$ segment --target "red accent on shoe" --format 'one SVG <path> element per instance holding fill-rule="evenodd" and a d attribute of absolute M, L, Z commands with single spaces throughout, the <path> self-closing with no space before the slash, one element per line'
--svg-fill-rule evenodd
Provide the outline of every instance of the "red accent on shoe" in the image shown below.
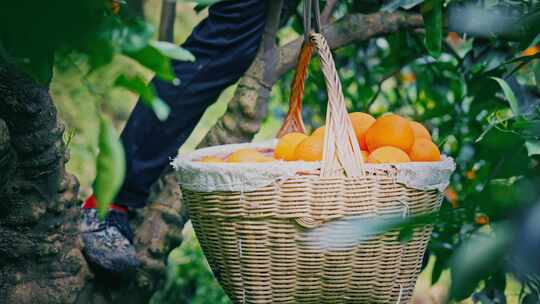
<path fill-rule="evenodd" d="M 96 196 L 91 195 L 85 200 L 82 206 L 83 209 L 93 209 L 97 208 L 97 201 L 95 197 Z"/>
<path fill-rule="evenodd" d="M 122 206 L 115 204 L 111 204 L 110 207 L 110 209 L 117 210 L 115 211 L 127 213 L 128 212 L 128 208 L 124 206 Z"/>
<path fill-rule="evenodd" d="M 97 208 L 97 201 L 94 195 L 91 195 L 85 200 L 82 206 L 83 209 L 93 209 Z M 113 204 L 110 205 L 109 209 L 115 210 L 115 211 L 127 213 L 128 212 L 128 208 L 127 207 L 118 205 L 113 203 Z"/>

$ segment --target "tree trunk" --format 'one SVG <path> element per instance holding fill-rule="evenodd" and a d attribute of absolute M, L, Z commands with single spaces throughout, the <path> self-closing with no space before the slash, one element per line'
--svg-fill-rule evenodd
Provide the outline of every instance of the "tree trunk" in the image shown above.
<path fill-rule="evenodd" d="M 169 177 L 156 186 L 158 194 L 152 197 L 153 203 L 135 218 L 137 252 L 144 266 L 135 274 L 135 280 L 92 273 L 81 251 L 82 246 L 78 232 L 79 205 L 77 179 L 64 171 L 67 156 L 62 137 L 64 130 L 56 115 L 56 110 L 46 87 L 38 84 L 13 68 L 2 65 L 0 69 L 0 257 L 0 303 L 114 303 L 128 301 L 132 303 L 147 303 L 163 276 L 167 254 L 181 242 L 181 231 L 187 217 L 181 214 L 178 186 Z"/>
<path fill-rule="evenodd" d="M 174 25 L 176 17 L 176 0 L 170 1 L 172 0 L 162 0 L 161 15 L 160 19 L 159 32 L 159 40 L 170 42 L 173 42 L 174 38 Z"/>
<path fill-rule="evenodd" d="M 181 207 L 180 191 L 173 174 L 164 175 L 153 189 L 149 206 L 134 219 L 136 249 L 143 265 L 135 274 L 128 277 L 112 277 L 108 274 L 93 273 L 86 262 L 81 251 L 82 246 L 77 229 L 79 214 L 78 184 L 76 179 L 64 171 L 67 156 L 62 138 L 63 128 L 57 117 L 55 108 L 46 86 L 39 85 L 12 67 L 1 65 L 0 70 L 0 214 L 0 303 L 146 303 L 159 285 L 163 277 L 168 253 L 181 243 L 181 231 L 188 218 Z M 274 1 L 271 15 L 278 19 L 280 6 Z M 269 43 L 276 31 L 265 33 L 266 46 L 274 45 Z"/>
<path fill-rule="evenodd" d="M 55 109 L 46 87 L 39 85 L 14 69 L 15 68 L 0 65 L 0 181 L 0 270 L 0 301 L 7 303 L 59 303 L 74 302 L 78 292 L 84 285 L 90 274 L 79 248 L 79 242 L 75 227 L 78 208 L 72 208 L 77 200 L 78 185 L 76 179 L 64 172 L 64 164 L 67 159 L 62 138 L 63 126 L 58 122 Z"/>
<path fill-rule="evenodd" d="M 93 273 L 87 264 L 81 250 L 82 246 L 78 232 L 79 205 L 77 179 L 64 171 L 67 156 L 62 137 L 64 128 L 57 118 L 55 107 L 46 87 L 38 84 L 12 67 L 0 64 L 0 303 L 115 303 L 128 301 L 132 303 L 147 303 L 162 278 L 168 253 L 180 244 L 182 227 L 186 221 L 186 216 L 181 214 L 178 185 L 169 178 L 158 183 L 151 204 L 135 218 L 136 244 L 139 257 L 144 264 L 135 274 L 129 278 L 112 277 L 108 274 Z"/>

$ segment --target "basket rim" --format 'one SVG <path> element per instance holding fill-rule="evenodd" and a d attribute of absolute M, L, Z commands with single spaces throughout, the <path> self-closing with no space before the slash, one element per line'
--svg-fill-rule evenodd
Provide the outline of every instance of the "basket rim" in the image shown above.
<path fill-rule="evenodd" d="M 298 161 L 288 162 L 280 160 L 272 162 L 258 163 L 206 163 L 195 161 L 205 156 L 228 154 L 235 150 L 242 148 L 256 148 L 265 149 L 272 148 L 276 145 L 277 139 L 255 143 L 221 145 L 199 149 L 192 152 L 177 156 L 171 163 L 176 172 L 179 184 L 184 188 L 201 192 L 238 191 L 243 192 L 254 191 L 262 187 L 297 176 L 301 173 L 307 173 L 311 175 L 321 168 L 321 162 L 312 162 Z M 396 164 L 366 164 L 363 169 L 367 176 L 392 176 L 398 182 L 412 188 L 426 190 L 437 189 L 443 192 L 448 185 L 450 176 L 455 169 L 454 159 L 444 155 L 442 160 L 437 162 L 415 162 Z M 318 177 L 326 179 L 335 177 Z M 361 179 L 366 177 L 351 177 Z"/>
<path fill-rule="evenodd" d="M 186 165 L 193 166 L 193 168 L 199 168 L 218 169 L 222 170 L 242 168 L 256 168 L 263 169 L 267 167 L 274 167 L 277 162 L 281 166 L 286 166 L 291 168 L 308 169 L 315 170 L 319 169 L 321 165 L 321 161 L 286 161 L 277 159 L 273 162 L 257 163 L 230 163 L 226 162 L 220 163 L 214 163 L 210 162 L 206 163 L 196 161 L 206 156 L 225 156 L 236 150 L 244 148 L 267 149 L 273 149 L 279 140 L 274 139 L 252 143 L 226 144 L 197 149 L 193 151 L 181 154 L 172 160 L 171 165 L 178 171 L 180 166 L 185 167 Z M 440 161 L 426 162 L 413 161 L 405 163 L 395 163 L 381 164 L 365 163 L 366 171 L 369 169 L 396 169 L 422 166 L 422 165 L 434 168 L 447 169 L 451 167 L 455 167 L 455 163 L 452 157 L 442 154 Z"/>

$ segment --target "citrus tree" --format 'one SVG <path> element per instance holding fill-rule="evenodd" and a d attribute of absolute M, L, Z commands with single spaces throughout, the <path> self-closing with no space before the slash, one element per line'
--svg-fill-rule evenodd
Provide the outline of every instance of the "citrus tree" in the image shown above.
<path fill-rule="evenodd" d="M 534 204 L 538 201 L 540 112 L 538 105 L 540 73 L 537 44 L 539 11 L 536 3 L 527 1 L 444 1 L 439 0 L 329 1 L 322 3 L 323 31 L 335 53 L 350 111 L 397 112 L 426 123 L 443 152 L 455 157 L 458 166 L 441 212 L 399 224 L 405 242 L 409 226 L 415 224 L 433 224 L 435 228 L 429 252 L 436 258 L 432 278 L 435 283 L 446 268 L 452 270 L 451 298 L 459 300 L 471 295 L 483 303 L 504 303 L 508 273 L 524 284 L 520 299 L 525 303 L 537 303 L 539 287 L 535 274 L 540 269 L 535 253 L 540 248 L 536 222 L 540 211 Z M 5 3 L 0 13 L 0 233 L 0 298 L 19 303 L 43 302 L 47 303 L 135 301 L 144 303 L 156 289 L 163 276 L 167 253 L 181 242 L 179 234 L 184 221 L 173 175 L 165 175 L 151 200 L 157 200 L 171 208 L 148 208 L 137 224 L 136 241 L 144 267 L 126 282 L 91 272 L 81 253 L 75 227 L 77 215 L 77 180 L 64 171 L 67 153 L 62 135 L 63 129 L 48 91 L 54 64 L 78 70 L 82 78 L 98 69 L 106 69 L 114 56 L 127 56 L 165 80 L 179 83 L 170 66 L 170 60 L 196 60 L 191 54 L 173 44 L 154 40 L 154 30 L 128 2 L 84 0 L 74 3 L 65 0 L 43 1 L 18 0 Z M 275 101 L 269 116 L 270 90 L 275 84 L 282 103 L 286 103 L 291 75 L 288 71 L 294 66 L 303 37 L 280 43 L 275 38 L 279 30 L 302 33 L 298 1 L 269 1 L 266 30 L 256 59 L 240 83 L 225 112 L 199 146 L 250 141 L 266 117 L 282 117 L 284 105 Z M 105 114 L 101 118 L 95 190 L 103 211 L 122 182 L 123 154 L 114 129 Z M 325 111 L 323 84 L 319 67 L 314 62 L 305 97 L 305 121 L 313 128 L 322 124 Z M 168 116 L 168 108 L 139 74 L 121 74 L 111 85 L 135 91 L 161 120 Z M 165 291 L 156 298 L 185 299 L 180 296 L 167 296 Z M 88 89 L 98 94 L 91 82 L 84 82 Z M 215 1 L 201 0 L 199 4 L 206 5 Z M 166 290 L 173 292 L 174 288 L 166 284 Z"/>
<path fill-rule="evenodd" d="M 461 300 L 470 297 L 476 302 L 489 303 L 523 302 L 532 303 L 539 301 L 538 261 L 534 257 L 538 252 L 537 220 L 540 211 L 538 204 L 540 113 L 540 74 L 538 36 L 539 8 L 536 2 L 493 1 L 489 2 L 461 1 L 328 1 L 326 7 L 335 6 L 332 14 L 322 13 L 336 21 L 322 29 L 333 47 L 341 47 L 334 52 L 350 111 L 362 111 L 377 115 L 389 112 L 399 113 L 425 123 L 431 130 L 442 151 L 456 159 L 457 169 L 452 178 L 441 212 L 400 224 L 405 242 L 412 226 L 418 224 L 433 224 L 435 228 L 428 251 L 434 261 L 431 278 L 434 285 L 445 270 L 450 270 L 452 281 L 448 299 Z M 325 86 L 320 67 L 314 61 L 306 86 L 304 101 L 304 120 L 313 130 L 324 123 L 326 96 L 320 89 Z M 272 113 L 281 119 L 286 111 L 292 73 L 286 73 L 293 64 L 286 52 L 289 48 L 297 50 L 302 37 L 281 47 L 277 66 L 267 67 L 272 75 L 271 84 L 285 74 L 277 83 L 278 102 L 273 103 Z M 241 125 L 260 121 L 266 115 L 229 125 L 231 116 L 238 117 L 238 107 L 230 107 L 202 143 L 239 142 L 251 139 L 254 133 Z M 289 19 L 289 29 L 302 35 L 301 18 L 297 15 Z M 508 285 L 518 280 L 521 289 L 510 291 L 510 298 L 505 293 Z M 380 30 L 376 17 L 380 17 L 393 27 Z M 351 25 L 347 22 L 363 18 L 368 22 Z M 424 24 L 414 22 L 421 15 Z M 363 27 L 369 28 L 375 32 L 358 30 Z"/>

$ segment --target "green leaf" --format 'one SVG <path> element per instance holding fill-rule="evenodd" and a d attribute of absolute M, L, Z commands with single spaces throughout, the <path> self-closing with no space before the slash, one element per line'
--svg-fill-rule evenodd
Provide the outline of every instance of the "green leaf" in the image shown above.
<path fill-rule="evenodd" d="M 374 219 L 359 219 L 353 218 L 333 221 L 313 229 L 306 232 L 306 240 L 314 246 L 323 249 L 337 250 L 345 248 L 351 244 L 363 242 L 371 237 L 393 229 L 399 227 L 405 220 L 399 217 L 394 218 Z"/>
<path fill-rule="evenodd" d="M 414 227 L 412 226 L 405 226 L 405 227 L 401 229 L 399 234 L 398 239 L 401 243 L 406 243 L 411 240 L 414 234 Z"/>
<path fill-rule="evenodd" d="M 380 9 L 383 11 L 389 12 L 393 12 L 400 8 L 409 9 L 423 2 L 425 0 L 391 0 L 389 1 L 385 1 L 384 6 Z"/>
<path fill-rule="evenodd" d="M 154 27 L 150 24 L 141 20 L 135 20 L 130 22 L 126 22 L 123 26 L 117 27 L 111 32 L 111 38 L 120 49 L 123 52 L 135 52 L 140 50 L 147 46 L 153 36 L 155 31 Z"/>
<path fill-rule="evenodd" d="M 404 217 L 381 218 L 368 219 L 362 218 L 350 218 L 333 221 L 320 226 L 305 232 L 306 240 L 314 246 L 327 249 L 337 249 L 349 246 L 353 243 L 360 243 L 376 235 L 395 229 L 413 229 L 427 224 L 431 224 L 442 215 L 438 212 L 434 212 L 403 218 Z M 454 217 L 453 210 L 448 216 Z"/>
<path fill-rule="evenodd" d="M 170 112 L 169 106 L 161 99 L 157 95 L 154 88 L 151 84 L 146 84 L 143 78 L 139 76 L 129 77 L 121 73 L 116 79 L 114 85 L 120 87 L 127 89 L 139 95 L 140 95 L 142 102 L 153 110 L 159 120 L 163 121 L 166 120 Z"/>
<path fill-rule="evenodd" d="M 140 95 L 141 98 L 147 101 L 153 100 L 155 93 L 152 88 L 147 85 L 143 78 L 137 75 L 132 77 L 129 77 L 121 73 L 117 78 L 114 83 L 115 86 L 122 87 L 130 90 Z"/>
<path fill-rule="evenodd" d="M 531 294 L 527 294 L 523 299 L 521 303 L 524 304 L 535 304 L 539 303 L 540 299 L 540 296 L 534 293 L 529 293 Z"/>
<path fill-rule="evenodd" d="M 482 141 L 487 134 L 496 127 L 501 124 L 503 124 L 513 119 L 515 117 L 513 116 L 507 116 L 505 117 L 501 115 L 493 115 L 493 119 L 488 119 L 489 123 L 489 124 L 485 129 L 478 137 L 475 141 L 475 143 Z"/>
<path fill-rule="evenodd" d="M 375 92 L 373 90 L 370 86 L 366 85 L 360 85 L 358 89 L 358 94 L 357 92 L 358 99 L 362 105 L 367 105 L 367 104 L 371 99 L 374 95 Z"/>
<path fill-rule="evenodd" d="M 207 5 L 205 5 L 197 4 L 194 8 L 194 9 L 196 13 L 200 13 L 202 11 L 206 8 L 207 8 Z"/>
<path fill-rule="evenodd" d="M 535 82 L 538 89 L 540 90 L 540 62 L 537 62 L 534 68 L 534 72 Z M 540 53 L 539 54 L 540 56 Z"/>
<path fill-rule="evenodd" d="M 163 100 L 156 96 L 152 102 L 151 103 L 151 107 L 155 114 L 157 118 L 161 121 L 165 121 L 169 116 L 170 112 L 170 108 L 167 103 L 166 104 Z"/>
<path fill-rule="evenodd" d="M 431 285 L 435 285 L 437 283 L 441 276 L 443 272 L 448 266 L 447 259 L 448 261 L 448 256 L 446 255 L 442 256 L 441 254 L 441 256 L 437 256 L 435 262 L 432 272 L 431 277 Z"/>
<path fill-rule="evenodd" d="M 53 74 L 54 56 L 45 51 L 41 54 L 36 54 L 32 57 L 26 57 L 23 59 L 18 59 L 14 60 L 15 64 L 20 70 L 24 72 L 40 84 L 48 86 L 52 79 Z"/>
<path fill-rule="evenodd" d="M 489 279 L 485 281 L 484 291 L 491 292 L 498 290 L 499 291 L 504 292 L 506 289 L 507 284 L 507 280 L 505 271 L 502 270 L 504 269 L 499 269 L 499 271 L 498 271 L 492 275 Z M 497 303 L 506 303 L 500 301 Z"/>
<path fill-rule="evenodd" d="M 528 140 L 530 141 L 526 141 L 525 143 L 526 149 L 527 147 L 528 156 L 540 155 L 540 140 Z"/>
<path fill-rule="evenodd" d="M 103 217 L 106 213 L 110 204 L 117 194 L 124 180 L 125 170 L 125 156 L 123 147 L 111 122 L 101 115 L 100 119 L 99 142 L 98 141 L 99 152 L 96 163 L 96 170 L 97 174 L 94 184 L 94 194 L 96 198 L 98 206 L 99 214 Z"/>
<path fill-rule="evenodd" d="M 540 120 L 538 119 L 529 119 L 523 116 L 521 116 L 516 119 L 516 121 L 512 126 L 513 131 L 517 131 L 521 136 L 527 139 L 537 139 L 540 133 Z"/>
<path fill-rule="evenodd" d="M 437 57 L 441 54 L 442 49 L 443 29 L 443 17 L 442 8 L 443 4 L 441 0 L 429 0 L 421 4 L 421 10 L 424 19 L 426 32 L 425 43 L 427 49 L 432 56 Z"/>
<path fill-rule="evenodd" d="M 192 53 L 185 49 L 172 43 L 164 41 L 150 41 L 149 44 L 158 50 L 164 55 L 172 59 L 183 61 L 187 61 L 191 62 L 195 61 L 195 57 Z"/>
<path fill-rule="evenodd" d="M 178 81 L 172 69 L 170 59 L 164 55 L 159 50 L 152 46 L 149 45 L 139 50 L 132 52 L 124 52 L 124 54 L 132 58 L 144 66 L 155 72 L 156 76 L 164 80 L 169 81 Z"/>
<path fill-rule="evenodd" d="M 475 233 L 459 247 L 452 257 L 451 266 L 451 279 L 450 298 L 456 300 L 462 300 L 468 297 L 477 287 L 480 281 L 486 279 L 498 269 L 497 265 L 502 262 L 508 248 L 511 238 L 512 233 L 508 224 L 498 224 L 492 226 L 494 232 L 489 235 L 479 232 Z"/>
<path fill-rule="evenodd" d="M 540 25 L 540 11 L 537 7 L 526 14 L 521 16 L 519 20 L 513 30 L 518 33 L 517 37 L 520 43 L 519 47 L 523 49 L 538 41 L 538 37 L 539 35 L 537 29 Z"/>
<path fill-rule="evenodd" d="M 520 112 L 517 100 L 512 90 L 506 81 L 500 78 L 496 77 L 491 77 L 491 79 L 496 80 L 503 90 L 503 92 L 508 101 L 510 105 L 510 107 L 515 116 L 521 115 L 520 114 Z"/>
<path fill-rule="evenodd" d="M 86 50 L 87 55 L 88 53 L 88 62 L 91 72 L 95 70 L 110 63 L 113 59 L 115 51 L 112 44 L 110 40 L 106 39 L 103 37 L 97 37 L 91 40 L 87 45 Z"/>

